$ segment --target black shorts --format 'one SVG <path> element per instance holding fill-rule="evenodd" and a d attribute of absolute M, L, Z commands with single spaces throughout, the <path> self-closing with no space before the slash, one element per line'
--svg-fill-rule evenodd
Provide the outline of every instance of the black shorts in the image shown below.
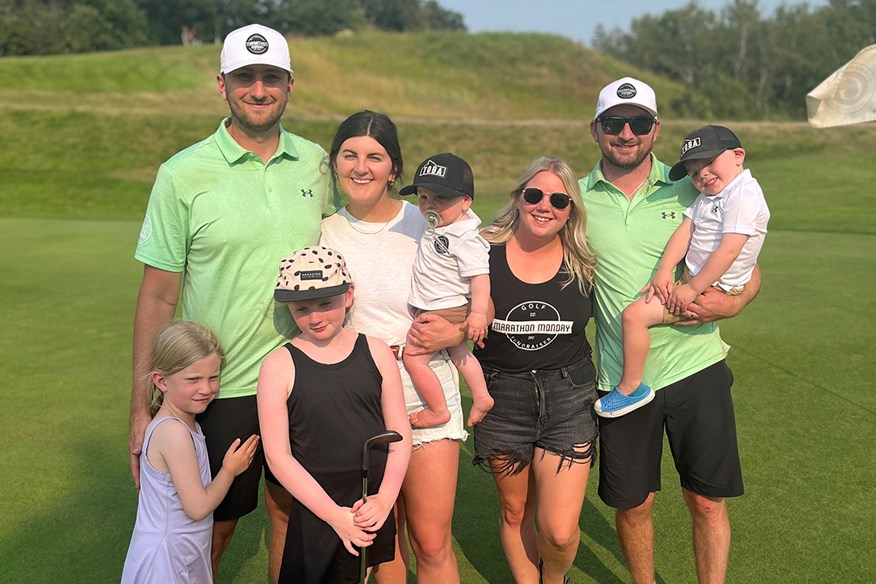
<path fill-rule="evenodd" d="M 206 410 L 196 418 L 205 436 L 212 476 L 216 476 L 221 468 L 226 452 L 233 441 L 238 437 L 243 441 L 253 434 L 260 435 L 258 417 L 256 395 L 235 398 L 217 399 L 210 403 Z M 215 521 L 221 521 L 237 519 L 255 510 L 258 503 L 259 483 L 264 469 L 266 479 L 278 485 L 277 480 L 269 472 L 262 447 L 259 442 L 256 453 L 249 468 L 234 479 L 227 495 L 215 510 L 213 516 Z"/>
<path fill-rule="evenodd" d="M 600 434 L 599 496 L 609 506 L 620 509 L 630 509 L 642 504 L 651 492 L 659 491 L 661 487 L 660 475 L 664 425 L 682 488 L 707 497 L 722 498 L 740 496 L 744 492 L 738 449 L 731 390 L 733 375 L 723 360 L 656 392 L 654 400 L 645 406 L 618 418 L 599 418 Z"/>

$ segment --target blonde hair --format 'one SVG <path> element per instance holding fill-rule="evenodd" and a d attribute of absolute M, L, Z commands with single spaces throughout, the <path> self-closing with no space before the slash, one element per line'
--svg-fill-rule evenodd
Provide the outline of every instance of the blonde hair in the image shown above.
<path fill-rule="evenodd" d="M 510 202 L 497 214 L 492 223 L 482 231 L 482 235 L 488 242 L 497 244 L 507 242 L 519 226 L 518 203 L 527 184 L 540 172 L 551 172 L 561 180 L 571 200 L 571 207 L 568 221 L 561 229 L 558 234 L 563 245 L 563 267 L 569 276 L 563 283 L 564 288 L 576 280 L 580 291 L 586 295 L 592 287 L 593 274 L 596 263 L 596 258 L 586 241 L 586 231 L 587 215 L 576 176 L 569 165 L 559 157 L 539 157 L 532 162 L 523 173 L 510 194 Z"/>
<path fill-rule="evenodd" d="M 199 360 L 214 354 L 223 362 L 226 354 L 218 338 L 213 331 L 204 325 L 193 321 L 177 320 L 167 324 L 158 332 L 153 345 L 150 373 L 147 382 L 152 398 L 151 412 L 153 417 L 163 402 L 163 393 L 154 385 L 153 372 L 168 377 L 183 370 Z"/>

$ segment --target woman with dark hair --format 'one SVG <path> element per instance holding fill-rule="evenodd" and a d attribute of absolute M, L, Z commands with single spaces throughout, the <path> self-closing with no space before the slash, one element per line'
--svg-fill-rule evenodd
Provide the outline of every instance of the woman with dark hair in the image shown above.
<path fill-rule="evenodd" d="M 483 348 L 475 348 L 475 355 L 481 363 L 494 406 L 473 429 L 475 441 L 475 463 L 485 465 L 493 474 L 500 506 L 500 538 L 516 583 L 558 583 L 568 581 L 565 574 L 574 561 L 580 538 L 579 518 L 594 453 L 597 428 L 592 406 L 596 399 L 595 371 L 584 329 L 591 315 L 591 283 L 595 260 L 585 241 L 586 216 L 576 176 L 562 159 L 543 157 L 532 162 L 511 192 L 510 202 L 481 234 L 490 244 L 490 278 L 495 317 Z"/>
<path fill-rule="evenodd" d="M 355 287 L 356 299 L 348 316 L 348 326 L 356 331 L 385 340 L 395 351 L 403 383 L 408 414 L 426 406 L 417 393 L 401 360 L 412 319 L 408 309 L 411 273 L 419 241 L 425 230 L 425 222 L 417 207 L 397 197 L 394 185 L 403 172 L 403 162 L 395 124 L 385 114 L 363 111 L 352 115 L 339 125 L 328 155 L 336 188 L 346 196 L 349 204 L 323 222 L 321 244 L 343 253 Z M 462 331 L 449 323 L 432 320 L 435 324 L 421 327 L 421 346 L 408 345 L 408 350 L 439 353 L 430 364 L 441 382 L 452 418 L 447 423 L 423 429 L 413 429 L 413 451 L 397 507 L 399 543 L 403 541 L 403 526 L 406 520 L 412 549 L 416 558 L 418 582 L 459 583 L 457 561 L 451 545 L 451 523 L 455 498 L 460 442 L 466 438 L 457 374 L 443 348 L 459 344 L 464 338 Z M 381 565 L 375 573 L 379 583 L 406 582 L 406 554 L 398 552 L 394 563 Z"/>

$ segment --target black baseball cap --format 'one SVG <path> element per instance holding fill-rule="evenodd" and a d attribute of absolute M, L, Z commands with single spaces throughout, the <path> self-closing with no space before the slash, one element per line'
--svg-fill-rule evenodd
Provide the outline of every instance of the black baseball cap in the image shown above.
<path fill-rule="evenodd" d="M 474 195 L 473 173 L 470 166 L 466 161 L 451 153 L 441 153 L 429 157 L 418 166 L 414 178 L 414 183 L 399 190 L 400 195 L 404 196 L 416 193 L 417 187 L 426 187 L 442 197 L 456 197 L 468 195 L 473 199 Z"/>
<path fill-rule="evenodd" d="M 673 166 L 669 173 L 669 178 L 674 182 L 688 175 L 685 166 L 685 162 L 691 160 L 697 160 L 714 158 L 727 150 L 743 147 L 738 138 L 731 130 L 722 126 L 708 125 L 688 134 L 681 145 L 680 161 Z"/>

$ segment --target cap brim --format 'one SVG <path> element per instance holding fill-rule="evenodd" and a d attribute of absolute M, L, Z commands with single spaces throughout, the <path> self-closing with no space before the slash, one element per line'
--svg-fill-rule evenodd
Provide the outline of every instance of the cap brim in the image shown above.
<path fill-rule="evenodd" d="M 627 105 L 637 107 L 653 117 L 656 118 L 658 117 L 658 113 L 651 108 L 645 105 L 631 101 L 628 102 L 618 103 L 602 109 L 596 112 L 594 116 L 594 120 L 596 120 L 610 110 L 616 107 Z"/>
<path fill-rule="evenodd" d="M 687 171 L 683 161 L 680 161 L 671 167 L 669 174 L 670 181 L 677 181 L 688 175 L 687 174 Z"/>
<path fill-rule="evenodd" d="M 301 301 L 334 296 L 347 292 L 350 288 L 350 283 L 344 283 L 339 285 L 324 288 L 299 290 L 275 289 L 274 296 L 275 301 L 280 302 L 286 302 Z"/>
<path fill-rule="evenodd" d="M 713 159 L 715 158 L 727 150 L 733 149 L 729 147 L 720 149 L 707 151 L 698 152 L 693 155 L 683 159 L 671 167 L 669 175 L 670 180 L 677 181 L 687 175 L 687 170 L 684 162 L 696 160 Z"/>
<path fill-rule="evenodd" d="M 418 182 L 403 188 L 398 192 L 402 196 L 407 196 L 413 194 L 415 194 L 418 187 L 422 187 L 427 188 L 435 192 L 438 196 L 450 198 L 463 196 L 467 194 L 473 198 L 473 195 L 451 188 L 446 185 L 426 182 Z"/>

